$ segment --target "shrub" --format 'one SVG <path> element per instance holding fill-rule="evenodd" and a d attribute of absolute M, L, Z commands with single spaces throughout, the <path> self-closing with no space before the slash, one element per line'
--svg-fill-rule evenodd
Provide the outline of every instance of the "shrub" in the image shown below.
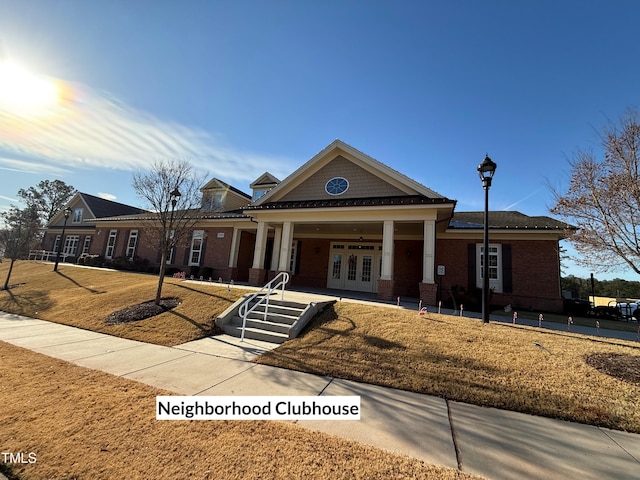
<path fill-rule="evenodd" d="M 211 267 L 201 267 L 198 273 L 198 277 L 203 277 L 204 280 L 208 280 L 209 277 L 212 277 L 213 273 L 213 268 Z"/>
<path fill-rule="evenodd" d="M 458 307 L 462 304 L 465 310 L 474 311 L 480 311 L 482 307 L 482 288 L 474 288 L 468 289 L 459 285 L 454 285 L 451 289 L 450 294 L 450 298 L 442 302 L 449 308 Z M 489 296 L 489 300 L 491 300 L 492 290 L 490 290 Z"/>
<path fill-rule="evenodd" d="M 136 256 L 132 259 L 130 259 L 124 256 L 120 256 L 118 257 L 114 257 L 110 262 L 106 262 L 105 266 L 116 269 L 121 270 L 128 271 L 145 272 L 147 269 L 149 263 L 147 259 Z"/>

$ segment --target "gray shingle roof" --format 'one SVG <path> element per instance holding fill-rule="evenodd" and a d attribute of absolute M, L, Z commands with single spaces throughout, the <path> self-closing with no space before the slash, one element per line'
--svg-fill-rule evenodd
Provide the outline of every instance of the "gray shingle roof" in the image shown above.
<path fill-rule="evenodd" d="M 84 193 L 78 193 L 82 198 L 96 218 L 125 215 L 130 215 L 143 213 L 146 211 L 143 209 L 120 203 L 104 199 L 99 197 Z"/>
<path fill-rule="evenodd" d="M 576 229 L 573 226 L 546 216 L 528 216 L 516 211 L 489 211 L 489 229 L 521 229 L 544 230 L 559 230 Z M 482 229 L 484 226 L 484 212 L 480 211 L 478 212 L 455 212 L 449 224 L 449 229 Z"/>
<path fill-rule="evenodd" d="M 245 208 L 245 210 L 262 210 L 285 209 L 310 208 L 342 207 L 349 206 L 376 206 L 385 205 L 440 204 L 455 203 L 455 201 L 445 198 L 430 198 L 419 195 L 411 196 L 374 197 L 360 198 L 334 199 L 310 200 L 270 202 L 260 205 L 251 205 Z"/>

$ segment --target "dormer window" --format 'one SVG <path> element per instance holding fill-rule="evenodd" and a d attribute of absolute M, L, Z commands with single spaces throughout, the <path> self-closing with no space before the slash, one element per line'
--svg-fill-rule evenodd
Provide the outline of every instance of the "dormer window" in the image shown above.
<path fill-rule="evenodd" d="M 266 194 L 280 183 L 280 180 L 275 177 L 271 174 L 266 172 L 249 185 L 252 190 L 252 201 L 256 202 L 262 198 Z"/>
<path fill-rule="evenodd" d="M 252 199 L 254 202 L 256 201 L 266 194 L 268 190 L 254 190 Z"/>
<path fill-rule="evenodd" d="M 204 198 L 203 205 L 204 210 L 216 210 L 222 208 L 223 204 L 223 199 L 224 197 L 222 193 L 207 193 Z"/>
<path fill-rule="evenodd" d="M 73 216 L 72 223 L 80 223 L 82 222 L 83 210 L 82 208 L 78 208 L 73 211 Z"/>

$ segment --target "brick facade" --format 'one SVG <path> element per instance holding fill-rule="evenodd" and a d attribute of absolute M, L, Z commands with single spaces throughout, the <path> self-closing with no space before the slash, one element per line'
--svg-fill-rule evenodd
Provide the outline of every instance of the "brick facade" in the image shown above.
<path fill-rule="evenodd" d="M 558 240 L 493 240 L 489 242 L 503 245 L 503 256 L 504 258 L 507 245 L 510 249 L 511 265 L 503 260 L 503 277 L 510 277 L 510 286 L 505 284 L 503 279 L 503 292 L 492 292 L 491 305 L 501 307 L 511 304 L 512 308 L 545 310 L 558 312 L 562 310 L 561 288 L 560 284 Z M 437 278 L 441 286 L 440 296 L 444 301 L 451 300 L 453 291 L 459 286 L 469 290 L 479 287 L 476 278 L 476 259 L 474 254 L 470 259 L 470 249 L 475 252 L 475 246 L 483 240 L 468 240 L 438 239 L 436 246 L 436 264 L 445 266 L 445 275 Z"/>

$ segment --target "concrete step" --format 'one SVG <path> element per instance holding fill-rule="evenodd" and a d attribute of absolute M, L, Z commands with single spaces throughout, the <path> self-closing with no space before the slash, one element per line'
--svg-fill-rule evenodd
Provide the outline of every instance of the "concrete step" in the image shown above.
<path fill-rule="evenodd" d="M 251 339 L 280 344 L 288 340 L 288 334 L 277 332 L 273 332 L 261 329 L 251 328 L 245 328 L 245 339 Z M 242 327 L 234 324 L 228 324 L 223 326 L 225 333 L 240 338 L 242 334 Z"/>
<path fill-rule="evenodd" d="M 291 306 L 275 304 L 270 301 L 269 303 L 268 312 L 271 313 L 280 314 L 290 316 L 299 317 L 302 312 L 308 306 L 304 304 L 296 304 L 296 306 Z M 267 308 L 266 304 L 261 304 L 256 306 L 254 312 L 260 312 L 264 313 L 265 309 Z"/>
<path fill-rule="evenodd" d="M 271 312 L 270 308 L 266 316 L 266 321 L 284 324 L 288 326 L 292 325 L 299 317 L 299 315 L 285 315 Z M 265 320 L 264 312 L 254 311 L 247 316 L 248 319 L 263 321 Z"/>
<path fill-rule="evenodd" d="M 286 334 L 288 335 L 289 330 L 292 324 L 288 323 L 283 323 L 275 321 L 264 321 L 261 315 L 259 319 L 247 318 L 246 325 L 247 328 L 251 328 L 263 330 L 271 332 L 276 332 Z M 242 317 L 234 317 L 232 320 L 231 325 L 242 327 Z"/>

